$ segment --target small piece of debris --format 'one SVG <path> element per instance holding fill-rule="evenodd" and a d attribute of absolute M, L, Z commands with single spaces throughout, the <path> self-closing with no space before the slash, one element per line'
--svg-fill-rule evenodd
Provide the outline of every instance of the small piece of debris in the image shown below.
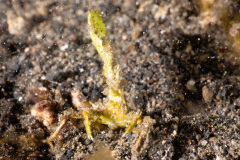
<path fill-rule="evenodd" d="M 212 100 L 213 96 L 213 92 L 209 89 L 208 90 L 207 86 L 204 86 L 202 89 L 202 94 L 203 98 L 206 103 L 210 103 Z"/>

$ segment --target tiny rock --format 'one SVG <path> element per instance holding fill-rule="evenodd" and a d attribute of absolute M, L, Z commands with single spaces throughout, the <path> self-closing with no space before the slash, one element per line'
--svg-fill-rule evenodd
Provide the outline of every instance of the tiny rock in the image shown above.
<path fill-rule="evenodd" d="M 13 16 L 15 15 L 11 12 L 9 12 L 7 13 L 7 17 L 8 29 L 11 34 L 13 34 L 18 35 L 26 32 L 27 30 L 26 24 L 27 24 L 26 20 L 22 17 L 18 16 Z"/>
<path fill-rule="evenodd" d="M 132 36 L 132 40 L 137 40 L 142 34 L 142 30 L 143 30 L 141 26 L 136 26 L 132 31 L 131 38 Z"/>
<path fill-rule="evenodd" d="M 42 101 L 38 103 L 37 103 L 32 107 L 31 111 L 31 115 L 37 118 L 42 121 L 44 126 L 48 126 L 54 122 L 54 113 L 52 111 L 51 106 L 52 108 L 52 103 L 46 100 Z"/>
<path fill-rule="evenodd" d="M 210 103 L 212 100 L 213 96 L 213 92 L 209 89 L 208 90 L 207 86 L 204 86 L 202 89 L 202 94 L 203 98 L 206 103 Z"/>
<path fill-rule="evenodd" d="M 192 79 L 188 80 L 188 82 L 186 84 L 186 88 L 191 91 L 196 91 L 195 84 L 196 83 L 194 79 Z"/>
<path fill-rule="evenodd" d="M 168 8 L 166 7 L 158 7 L 154 13 L 154 18 L 157 22 L 159 19 L 164 20 L 165 19 L 168 12 Z"/>

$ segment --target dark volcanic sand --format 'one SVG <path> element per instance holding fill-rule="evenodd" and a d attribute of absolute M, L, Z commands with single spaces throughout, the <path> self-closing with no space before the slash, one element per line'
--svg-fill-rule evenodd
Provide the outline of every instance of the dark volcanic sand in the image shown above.
<path fill-rule="evenodd" d="M 227 1 L 217 0 L 212 8 L 202 8 L 196 0 L 192 2 L 185 0 L 176 1 L 114 0 L 97 1 L 77 0 L 42 1 L 28 0 L 1 0 L 0 5 L 0 138 L 0 159 L 68 159 L 72 158 L 85 159 L 216 159 L 240 159 L 240 71 L 239 60 L 234 61 L 232 57 L 237 56 L 236 43 L 229 35 L 230 26 L 239 18 L 240 1 L 232 0 Z M 142 125 L 142 132 L 131 132 L 126 138 L 121 138 L 125 129 L 111 130 L 107 127 L 101 126 L 92 129 L 95 143 L 88 139 L 83 124 L 82 120 L 69 121 L 54 141 L 55 147 L 52 151 L 46 140 L 54 130 L 62 116 L 67 114 L 68 109 L 76 110 L 71 101 L 71 91 L 75 88 L 81 89 L 84 95 L 90 100 L 97 100 L 106 96 L 102 93 L 105 86 L 104 77 L 101 72 L 102 62 L 93 45 L 88 35 L 87 16 L 88 10 L 96 9 L 101 11 L 108 30 L 108 37 L 115 44 L 123 70 L 122 74 L 125 79 L 125 88 L 128 105 L 132 110 L 141 110 L 146 120 Z M 31 115 L 31 108 L 37 105 L 46 105 L 53 119 L 52 124 L 48 126 L 44 125 L 42 119 Z M 155 121 L 154 125 L 148 124 L 149 117 Z"/>

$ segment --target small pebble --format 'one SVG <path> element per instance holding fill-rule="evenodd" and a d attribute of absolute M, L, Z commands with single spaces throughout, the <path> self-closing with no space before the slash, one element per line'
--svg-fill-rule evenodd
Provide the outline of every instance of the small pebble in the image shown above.
<path fill-rule="evenodd" d="M 132 35 L 131 33 L 132 40 L 137 40 L 142 34 L 143 28 L 140 26 L 136 26 L 132 31 Z"/>
<path fill-rule="evenodd" d="M 202 140 L 204 141 L 201 141 L 201 145 L 204 146 L 206 146 L 208 142 L 206 140 Z"/>
<path fill-rule="evenodd" d="M 23 17 L 17 16 L 13 16 L 15 15 L 11 12 L 9 12 L 8 11 L 7 16 L 8 29 L 11 34 L 13 34 L 17 35 L 25 33 L 27 30 L 27 26 L 26 28 L 27 23 L 25 19 Z"/>
<path fill-rule="evenodd" d="M 195 86 L 195 82 L 196 83 L 194 79 L 190 79 L 190 81 L 189 79 L 186 85 L 186 88 L 191 91 L 195 91 L 196 90 Z"/>
<path fill-rule="evenodd" d="M 168 8 L 166 7 L 158 7 L 155 12 L 154 14 L 154 18 L 157 22 L 159 19 L 164 20 L 165 19 L 168 11 Z"/>
<path fill-rule="evenodd" d="M 210 103 L 212 100 L 213 96 L 213 92 L 206 87 L 208 86 L 204 86 L 202 89 L 202 94 L 203 98 L 206 103 Z"/>

